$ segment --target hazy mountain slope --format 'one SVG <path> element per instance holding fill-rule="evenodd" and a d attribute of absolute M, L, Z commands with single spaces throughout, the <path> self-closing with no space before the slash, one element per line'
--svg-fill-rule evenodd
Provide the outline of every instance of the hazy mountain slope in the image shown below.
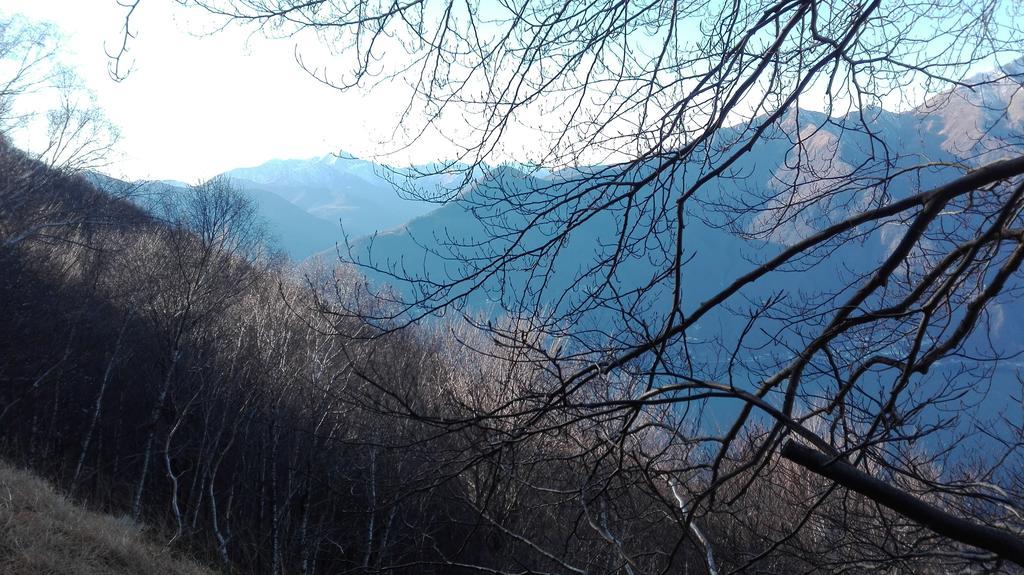
<path fill-rule="evenodd" d="M 275 194 L 253 185 L 237 186 L 244 195 L 253 200 L 257 209 L 257 216 L 266 224 L 270 239 L 271 247 L 284 251 L 292 260 L 299 261 L 331 247 L 342 239 L 340 224 L 316 217 Z M 188 184 L 171 181 L 127 182 L 96 173 L 90 175 L 90 181 L 99 187 L 120 197 L 124 197 L 149 210 L 159 210 L 158 204 L 164 198 L 171 197 Z"/>
<path fill-rule="evenodd" d="M 936 145 L 946 152 L 976 165 L 996 160 L 1006 156 L 1008 147 L 1012 149 L 1024 145 L 1021 135 L 1024 124 L 1024 57 L 995 71 L 978 75 L 968 81 L 974 88 L 960 87 L 930 99 L 914 111 L 914 117 L 923 122 L 922 131 L 931 135 L 931 144 Z"/>
<path fill-rule="evenodd" d="M 164 546 L 150 540 L 141 527 L 131 521 L 89 511 L 77 506 L 55 491 L 52 485 L 27 471 L 16 469 L 0 461 L 0 534 L 0 572 L 9 575 L 203 575 L 214 573 L 172 553 Z"/>
<path fill-rule="evenodd" d="M 348 234 L 354 237 L 397 227 L 435 208 L 436 204 L 402 198 L 390 181 L 387 169 L 364 160 L 341 158 L 330 155 L 307 160 L 273 160 L 256 167 L 234 169 L 224 174 L 242 189 L 259 189 L 274 193 L 309 213 L 322 219 L 340 222 Z"/>
<path fill-rule="evenodd" d="M 408 291 L 409 286 L 388 277 L 389 273 L 419 277 L 440 282 L 474 268 L 486 267 L 499 252 L 510 247 L 508 238 L 487 242 L 488 231 L 478 218 L 485 209 L 467 210 L 464 203 L 452 203 L 414 220 L 399 229 L 353 241 L 351 255 L 358 261 L 388 270 L 385 274 L 365 269 L 370 277 Z M 494 311 L 500 301 L 513 305 L 542 283 L 549 294 L 565 295 L 564 299 L 536 302 L 554 311 L 571 309 L 582 304 L 604 280 L 604 275 L 597 275 L 580 284 L 573 283 L 577 276 L 614 249 L 615 234 L 620 222 L 613 213 L 601 213 L 573 231 L 550 264 L 535 267 L 528 259 L 521 268 L 495 275 L 469 296 L 468 303 L 477 309 Z M 752 266 L 750 258 L 766 259 L 780 248 L 776 245 L 762 242 L 748 243 L 723 230 L 710 227 L 699 219 L 690 217 L 686 230 L 687 257 L 690 261 L 684 274 L 688 300 L 696 302 L 710 297 Z M 629 321 L 662 317 L 670 302 L 668 294 L 653 290 L 645 299 L 645 308 L 634 318 L 621 318 L 598 309 L 584 315 L 583 321 L 575 328 L 603 332 L 613 327 L 631 329 Z M 626 260 L 615 272 L 613 282 L 622 293 L 641 287 L 661 272 L 667 262 L 652 252 L 645 257 Z M 545 184 L 521 174 L 513 178 L 504 178 L 498 173 L 470 190 L 465 200 L 472 202 L 478 194 L 492 195 L 491 184 L 500 179 L 503 191 L 522 190 Z M 539 227 L 527 233 L 521 240 L 524 251 L 543 244 L 550 239 L 545 230 Z M 760 286 L 764 290 L 782 289 L 790 283 L 789 276 L 782 274 L 770 278 Z M 803 275 L 802 281 L 834 277 L 833 270 L 813 269 Z M 882 250 L 881 244 L 855 247 L 854 252 L 865 250 L 877 254 Z M 705 323 L 716 323 L 730 319 L 712 314 Z M 503 224 L 516 227 L 516 216 L 507 216 Z M 449 295 L 464 292 L 468 284 L 457 286 Z M 465 256 L 472 258 L 468 264 L 458 261 Z M 760 293 L 744 293 L 755 299 Z"/>
<path fill-rule="evenodd" d="M 241 191 L 254 200 L 261 218 L 266 222 L 274 245 L 286 252 L 294 261 L 300 261 L 342 240 L 342 227 L 337 223 L 316 217 L 269 191 L 252 187 L 240 187 Z"/>
<path fill-rule="evenodd" d="M 732 205 L 768 197 L 761 214 L 742 222 L 747 232 L 759 232 L 769 242 L 745 241 L 700 220 L 717 218 L 702 205 L 690 205 L 685 237 L 687 255 L 693 258 L 685 269 L 688 302 L 699 302 L 778 249 L 855 212 L 891 198 L 899 198 L 938 185 L 963 171 L 941 165 L 895 177 L 884 189 L 871 185 L 869 179 L 835 188 L 836 184 L 886 151 L 896 158 L 897 167 L 943 162 L 975 164 L 993 160 L 1022 148 L 1009 134 L 1019 134 L 1024 117 L 1024 93 L 1018 79 L 1000 79 L 976 92 L 948 95 L 950 109 L 932 106 L 899 114 L 880 110 L 869 110 L 871 133 L 845 131 L 829 125 L 821 129 L 823 115 L 805 111 L 790 114 L 721 180 L 702 192 L 702 198 Z M 408 275 L 440 281 L 483 266 L 508 247 L 506 239 L 486 240 L 495 228 L 486 229 L 481 222 L 502 209 L 481 207 L 505 193 L 528 198 L 530 190 L 550 186 L 550 181 L 535 180 L 509 169 L 492 174 L 490 182 L 481 182 L 460 202 L 446 205 L 391 232 L 354 241 L 352 254 L 357 260 Z M 838 288 L 853 277 L 850 270 L 866 270 L 884 257 L 902 236 L 902 227 L 895 223 L 871 234 L 861 241 L 840 247 L 814 267 L 795 276 L 778 272 L 738 297 L 756 301 L 780 291 L 799 302 L 804 293 Z M 581 266 L 594 265 L 615 241 L 621 220 L 612 211 L 598 215 L 574 230 L 542 283 L 550 295 L 572 287 L 572 297 L 538 303 L 570 309 L 595 285 L 570 285 Z M 540 284 L 533 268 L 492 275 L 467 301 L 490 310 L 497 299 L 512 302 Z M 650 254 L 634 258 L 619 269 L 613 281 L 621 293 L 644 284 L 666 265 Z M 999 341 L 1011 347 L 1024 342 L 1013 320 L 993 321 Z M 1006 296 L 991 307 L 998 317 L 1024 318 L 1024 304 Z M 523 251 L 544 244 L 551 230 L 539 225 L 520 239 Z M 652 292 L 645 316 L 659 317 L 659 299 L 666 295 Z M 522 217 L 513 214 L 500 217 L 506 230 L 522 225 Z M 596 311 L 589 316 L 594 325 L 622 320 Z M 949 144 L 953 141 L 978 137 L 977 145 L 962 148 Z M 395 283 L 387 274 L 369 272 L 373 278 Z M 447 295 L 459 295 L 470 285 L 459 285 Z M 567 179 L 586 172 L 582 169 L 558 176 Z M 801 142 L 801 154 L 792 153 L 792 142 Z M 545 191 L 549 197 L 559 197 L 558 189 Z M 743 326 L 717 326 L 727 332 Z M 689 182 L 681 180 L 674 184 L 680 188 Z M 880 140 L 890 147 L 883 151 Z"/>

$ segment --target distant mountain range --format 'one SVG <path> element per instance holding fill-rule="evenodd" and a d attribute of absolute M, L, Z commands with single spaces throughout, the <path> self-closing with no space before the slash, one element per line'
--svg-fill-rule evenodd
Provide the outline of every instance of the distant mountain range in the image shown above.
<path fill-rule="evenodd" d="M 331 155 L 306 160 L 272 160 L 255 167 L 234 169 L 223 174 L 241 189 L 252 192 L 267 192 L 277 195 L 314 216 L 330 222 L 340 223 L 348 235 L 356 237 L 397 227 L 437 207 L 434 203 L 401 197 L 397 191 L 393 181 L 401 179 L 401 175 L 383 166 L 355 158 Z"/>
<path fill-rule="evenodd" d="M 242 192 L 254 202 L 259 216 L 267 226 L 273 246 L 287 254 L 291 259 L 299 261 L 333 246 L 342 239 L 342 229 L 339 224 L 313 215 L 275 193 L 256 187 L 238 187 Z M 173 194 L 176 189 L 187 187 L 182 181 L 160 181 L 140 182 L 140 203 L 146 204 L 145 198 L 151 195 Z M 121 186 L 128 185 L 120 182 Z"/>
<path fill-rule="evenodd" d="M 842 118 L 831 125 L 822 114 L 802 110 L 790 113 L 728 171 L 728 177 L 713 181 L 700 193 L 704 201 L 690 204 L 685 230 L 687 300 L 695 305 L 785 246 L 888 197 L 899 198 L 934 187 L 964 173 L 953 165 L 976 166 L 1024 151 L 1024 66 L 1020 61 L 996 73 L 973 79 L 989 81 L 972 89 L 961 88 L 933 98 L 918 108 L 900 114 L 878 109 L 864 111 L 870 131 L 842 130 Z M 380 281 L 395 282 L 391 274 L 430 280 L 417 286 L 397 282 L 398 288 L 422 297 L 421 289 L 481 269 L 500 253 L 519 255 L 518 269 L 503 269 L 436 292 L 434 303 L 467 292 L 470 305 L 489 310 L 503 302 L 508 309 L 544 290 L 548 297 L 534 302 L 553 312 L 572 309 L 615 292 L 624 294 L 655 281 L 667 266 L 660 246 L 672 246 L 672 232 L 645 220 L 640 209 L 640 221 L 629 222 L 632 238 L 646 237 L 633 256 L 610 277 L 586 272 L 609 256 L 623 230 L 625 210 L 613 207 L 577 226 L 551 259 L 537 261 L 528 256 L 549 242 L 563 215 L 558 213 L 537 222 L 521 238 L 501 234 L 525 224 L 520 215 L 493 201 L 505 195 L 535 206 L 577 193 L 588 172 L 601 173 L 609 168 L 598 166 L 538 179 L 509 168 L 496 169 L 476 183 L 460 201 L 444 205 L 393 230 L 355 240 L 351 257 L 381 270 L 367 272 Z M 777 272 L 741 294 L 737 302 L 757 302 L 777 293 L 786 293 L 797 302 L 807 294 L 834 289 L 882 260 L 902 237 L 903 225 L 895 221 L 853 243 L 839 247 L 818 265 L 795 275 Z M 580 316 L 576 329 L 592 327 L 602 338 L 610 323 L 627 330 L 646 319 L 666 316 L 669 294 L 653 289 L 643 301 L 636 301 L 637 316 L 622 317 L 598 307 Z M 1024 335 L 1018 327 L 1024 316 L 1024 304 L 1007 296 L 990 307 L 998 343 L 1011 350 L 1024 346 Z M 737 223 L 748 233 L 757 234 L 763 241 L 743 240 L 716 225 L 715 205 L 753 202 L 766 197 L 758 211 Z M 729 335 L 743 325 L 706 325 L 734 321 L 720 314 L 705 321 L 706 332 Z M 871 181 L 906 168 L 930 163 L 930 167 L 896 176 L 884 189 L 871 185 Z M 679 176 L 667 186 L 677 190 L 694 182 L 693 174 Z M 737 135 L 725 129 L 717 136 L 724 142 Z M 826 200 L 816 201 L 817 193 L 831 186 Z M 878 160 L 885 154 L 893 161 L 886 167 Z M 856 172 L 860 177 L 850 185 L 846 176 Z M 599 203 L 584 197 L 576 205 Z"/>
<path fill-rule="evenodd" d="M 918 108 L 901 113 L 875 109 L 862 111 L 872 132 L 841 130 L 818 113 L 801 110 L 790 113 L 721 178 L 701 193 L 707 204 L 691 204 L 686 228 L 687 274 L 695 278 L 689 296 L 698 302 L 781 247 L 881 199 L 881 194 L 897 197 L 935 186 L 962 171 L 943 164 L 980 165 L 1024 148 L 1020 135 L 1024 132 L 1024 60 L 974 80 L 989 81 L 972 89 L 962 88 L 934 97 Z M 331 253 L 347 234 L 355 259 L 403 274 L 441 280 L 487 264 L 489 259 L 506 248 L 526 253 L 545 243 L 557 221 L 540 221 L 512 247 L 506 238 L 492 238 L 496 222 L 510 230 L 521 224 L 520 216 L 493 202 L 504 193 L 542 203 L 569 193 L 576 180 L 614 168 L 595 166 L 572 171 L 529 175 L 509 167 L 478 172 L 459 200 L 441 205 L 402 194 L 403 172 L 346 155 L 327 155 L 311 159 L 272 160 L 258 166 L 231 170 L 223 174 L 254 200 L 281 249 L 298 261 L 320 252 Z M 551 305 L 571 308 L 605 281 L 596 276 L 577 284 L 582 270 L 607 256 L 621 227 L 622 212 L 612 208 L 574 229 L 554 260 L 543 263 L 548 273 L 539 275 L 537 261 L 490 276 L 468 299 L 472 304 L 485 307 L 533 293 L 541 281 L 550 294 L 571 287 L 578 294 Z M 896 224 L 875 232 L 856 245 L 845 246 L 828 262 L 800 275 L 802 282 L 821 280 L 822 288 L 849 274 L 839 268 L 860 269 L 882 258 L 902 235 Z M 895 159 L 895 169 L 932 162 L 934 167 L 899 176 L 883 191 L 862 183 L 830 194 L 827 201 L 811 201 L 818 191 L 875 162 L 883 154 Z M 758 214 L 740 222 L 745 231 L 759 234 L 764 241 L 749 242 L 707 223 L 716 217 L 707 206 L 761 197 L 769 198 Z M 665 266 L 654 250 L 623 265 L 611 282 L 623 291 L 651 281 Z M 453 184 L 449 176 L 435 176 L 414 181 L 423 197 L 440 196 Z M 765 296 L 769 290 L 795 291 L 789 276 L 781 273 L 745 296 L 753 301 Z M 664 311 L 655 291 L 646 307 L 653 318 Z M 650 243 L 670 241 L 663 230 L 651 229 Z M 668 185 L 675 190 L 692 182 L 692 176 L 682 175 Z M 374 280 L 394 282 L 386 273 L 367 272 Z M 739 135 L 727 129 L 717 136 L 723 142 Z M 1014 317 L 999 304 L 992 313 Z M 160 186 L 179 186 L 177 182 L 153 182 Z M 597 313 L 594 323 L 611 321 Z M 799 142 L 801 154 L 794 154 L 794 142 Z M 1007 336 L 1024 340 L 1020 333 Z"/>
<path fill-rule="evenodd" d="M 352 239 L 396 228 L 437 208 L 437 203 L 411 197 L 405 190 L 415 188 L 415 194 L 428 198 L 446 188 L 449 178 L 441 174 L 417 179 L 407 187 L 408 173 L 360 159 L 339 155 L 329 154 L 309 159 L 271 160 L 258 166 L 234 169 L 220 175 L 255 202 L 260 216 L 267 225 L 275 245 L 297 262 L 319 252 L 330 251 L 347 236 Z M 137 187 L 136 195 L 140 198 L 173 191 L 189 184 L 175 180 L 148 181 L 129 183 L 95 173 L 93 180 L 104 187 L 123 189 L 129 186 Z"/>

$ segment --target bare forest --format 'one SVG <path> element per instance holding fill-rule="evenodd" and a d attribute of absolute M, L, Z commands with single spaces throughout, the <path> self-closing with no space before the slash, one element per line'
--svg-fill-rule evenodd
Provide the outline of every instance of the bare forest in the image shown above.
<path fill-rule="evenodd" d="M 295 67 L 339 93 L 399 91 L 403 107 L 393 122 L 395 148 L 448 139 L 446 156 L 413 167 L 374 163 L 374 183 L 423 208 L 394 230 L 340 236 L 308 258 L 286 252 L 267 196 L 253 193 L 259 172 L 183 186 L 105 177 L 120 135 L 72 71 L 61 66 L 55 30 L 0 13 L 0 459 L 48 478 L 85 507 L 143 522 L 160 543 L 220 573 L 724 574 L 729 573 L 1022 573 L 1024 566 L 1024 7 L 1018 1 L 782 0 L 739 2 L 495 0 L 178 0 L 219 34 L 232 29 L 297 44 Z M 114 81 L 133 82 L 136 45 L 153 32 L 138 15 L 167 0 L 119 0 L 120 33 L 103 56 Z M 36 128 L 35 148 L 22 150 L 15 135 Z M 289 114 L 290 100 L 268 113 Z"/>

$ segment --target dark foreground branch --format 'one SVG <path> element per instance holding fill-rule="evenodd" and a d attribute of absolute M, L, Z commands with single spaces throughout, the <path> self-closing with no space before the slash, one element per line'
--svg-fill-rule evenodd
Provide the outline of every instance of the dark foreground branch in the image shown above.
<path fill-rule="evenodd" d="M 895 511 L 945 537 L 991 552 L 1004 559 L 1024 566 L 1024 540 L 1008 532 L 962 519 L 925 502 L 908 493 L 872 477 L 849 464 L 791 440 L 786 442 L 781 452 L 783 457 Z"/>

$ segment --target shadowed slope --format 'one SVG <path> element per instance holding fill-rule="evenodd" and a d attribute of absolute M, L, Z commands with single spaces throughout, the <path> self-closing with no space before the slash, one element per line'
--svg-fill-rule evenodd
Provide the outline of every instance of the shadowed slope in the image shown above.
<path fill-rule="evenodd" d="M 209 575 L 213 572 L 171 554 L 167 549 L 148 540 L 140 526 L 127 520 L 84 510 L 57 493 L 50 484 L 30 473 L 0 462 L 0 572 L 9 575 L 49 574 L 56 575 L 129 575 Z"/>

